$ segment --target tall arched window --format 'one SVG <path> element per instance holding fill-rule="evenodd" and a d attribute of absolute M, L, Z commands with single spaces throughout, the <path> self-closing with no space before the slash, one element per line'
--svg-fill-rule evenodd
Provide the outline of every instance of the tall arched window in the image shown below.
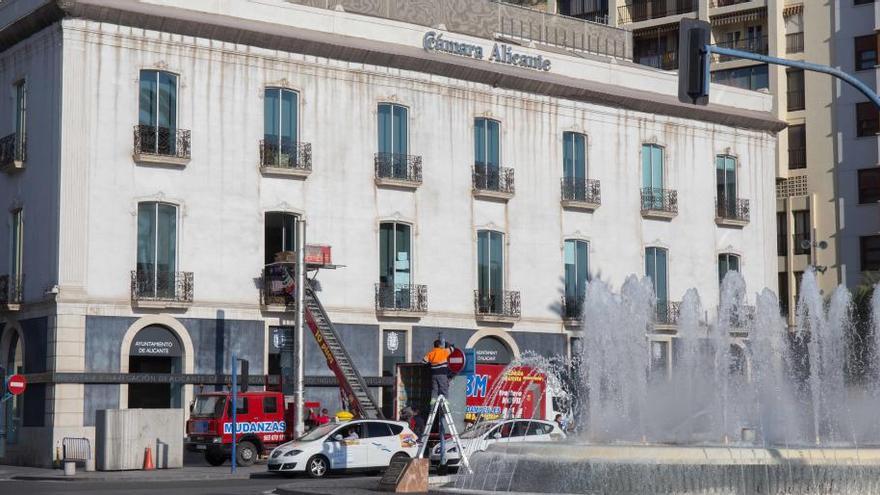
<path fill-rule="evenodd" d="M 299 138 L 298 129 L 298 106 L 299 94 L 295 91 L 283 88 L 269 87 L 264 90 L 264 133 L 262 161 L 262 165 L 269 167 L 296 168 L 300 162 L 300 155 L 298 145 Z"/>
<path fill-rule="evenodd" d="M 477 188 L 492 190 L 498 190 L 500 186 L 500 122 L 486 118 L 476 118 L 474 122 L 474 131 L 475 157 L 474 170 Z"/>
<path fill-rule="evenodd" d="M 666 249 L 657 247 L 649 247 L 645 249 L 645 271 L 646 275 L 652 282 L 656 297 L 657 303 L 658 317 L 662 318 L 670 316 L 664 312 L 668 310 L 668 252 Z"/>
<path fill-rule="evenodd" d="M 719 285 L 723 280 L 727 273 L 731 271 L 738 272 L 740 271 L 740 258 L 738 255 L 730 253 L 721 253 L 718 257 L 718 265 Z"/>
<path fill-rule="evenodd" d="M 719 210 L 719 216 L 724 218 L 735 214 L 737 201 L 736 158 L 732 156 L 724 155 L 718 155 L 716 158 L 716 186 L 717 202 Z"/>
<path fill-rule="evenodd" d="M 403 223 L 389 222 L 380 223 L 379 254 L 379 278 L 378 295 L 380 308 L 387 309 L 410 309 L 413 300 L 412 295 L 412 249 L 411 226 Z"/>
<path fill-rule="evenodd" d="M 296 235 L 296 225 L 298 220 L 298 216 L 292 213 L 282 212 L 266 212 L 264 218 L 264 261 L 267 265 L 274 262 L 277 254 L 286 251 L 295 251 L 297 246 Z"/>
<path fill-rule="evenodd" d="M 171 298 L 175 296 L 175 273 L 177 269 L 177 205 L 159 202 L 142 202 L 138 204 L 137 239 L 137 255 L 138 297 Z"/>
<path fill-rule="evenodd" d="M 482 230 L 478 232 L 478 258 L 477 262 L 478 276 L 478 302 L 481 312 L 492 313 L 501 313 L 503 308 L 504 276 L 504 252 L 503 245 L 504 235 L 498 231 Z"/>
<path fill-rule="evenodd" d="M 653 209 L 658 210 L 663 210 L 663 191 L 665 184 L 664 155 L 664 151 L 662 147 L 655 144 L 643 144 L 641 156 L 642 160 L 642 210 L 649 210 Z"/>
<path fill-rule="evenodd" d="M 140 147 L 139 152 L 163 155 L 175 155 L 177 143 L 177 107 L 178 75 L 169 72 L 156 70 L 140 70 L 139 112 L 139 127 Z"/>
<path fill-rule="evenodd" d="M 564 245 L 564 265 L 565 287 L 565 318 L 580 318 L 583 300 L 585 296 L 586 285 L 589 278 L 589 264 L 588 260 L 589 242 L 581 240 L 565 240 Z"/>

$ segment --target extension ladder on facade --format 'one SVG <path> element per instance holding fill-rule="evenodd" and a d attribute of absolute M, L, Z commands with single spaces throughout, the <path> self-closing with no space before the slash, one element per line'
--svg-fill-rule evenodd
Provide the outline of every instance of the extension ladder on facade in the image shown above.
<path fill-rule="evenodd" d="M 334 328 L 332 323 L 310 284 L 306 283 L 304 294 L 305 310 L 305 320 L 316 340 L 327 361 L 328 365 L 334 373 L 339 383 L 350 412 L 361 418 L 370 419 L 383 419 L 383 414 L 372 397 L 364 379 L 357 370 Z"/>

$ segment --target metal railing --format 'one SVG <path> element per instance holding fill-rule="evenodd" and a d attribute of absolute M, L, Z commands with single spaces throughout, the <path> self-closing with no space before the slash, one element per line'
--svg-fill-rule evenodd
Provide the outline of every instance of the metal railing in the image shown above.
<path fill-rule="evenodd" d="M 561 179 L 561 198 L 565 201 L 575 201 L 594 204 L 601 204 L 601 189 L 600 181 L 595 179 L 585 179 L 566 177 Z"/>
<path fill-rule="evenodd" d="M 788 169 L 799 169 L 806 168 L 806 148 L 789 148 L 788 153 Z"/>
<path fill-rule="evenodd" d="M 786 53 L 791 54 L 796 53 L 800 53 L 804 52 L 804 32 L 799 32 L 797 33 L 789 33 L 785 35 L 786 47 Z"/>
<path fill-rule="evenodd" d="M 749 221 L 750 217 L 750 203 L 748 199 L 742 199 L 733 197 L 729 198 L 725 196 L 716 198 L 716 218 L 741 221 Z"/>
<path fill-rule="evenodd" d="M 485 293 L 475 290 L 474 295 L 475 311 L 478 316 L 499 316 L 516 318 L 520 318 L 520 295 L 519 291 L 490 291 Z"/>
<path fill-rule="evenodd" d="M 714 8 L 731 6 L 744 3 L 747 3 L 754 0 L 711 0 L 710 7 Z"/>
<path fill-rule="evenodd" d="M 392 179 L 410 182 L 419 184 L 422 183 L 422 156 L 400 154 L 396 153 L 378 152 L 374 157 L 376 179 Z"/>
<path fill-rule="evenodd" d="M 756 313 L 756 307 L 749 305 L 743 305 L 741 306 L 735 306 L 731 308 L 729 315 L 729 322 L 732 328 L 742 328 L 747 326 L 750 321 L 754 320 Z"/>
<path fill-rule="evenodd" d="M 575 296 L 563 296 L 562 299 L 561 309 L 563 318 L 567 320 L 575 320 L 580 321 L 583 314 L 584 298 Z"/>
<path fill-rule="evenodd" d="M 473 189 L 476 191 L 489 191 L 513 194 L 515 192 L 514 181 L 514 169 L 503 167 L 494 168 L 479 164 L 474 166 L 472 173 L 473 179 Z"/>
<path fill-rule="evenodd" d="M 657 301 L 655 308 L 655 323 L 663 325 L 673 325 L 677 324 L 680 314 L 680 302 L 662 301 Z"/>
<path fill-rule="evenodd" d="M 807 255 L 811 254 L 811 243 L 812 243 L 810 234 L 806 233 L 794 233 L 793 236 L 793 255 Z"/>
<path fill-rule="evenodd" d="M 678 209 L 677 191 L 668 189 L 658 188 L 641 188 L 641 208 L 642 212 L 651 211 L 655 211 L 671 213 L 677 213 Z"/>
<path fill-rule="evenodd" d="M 134 130 L 134 148 L 136 154 L 147 155 L 153 155 L 184 159 L 189 159 L 191 155 L 191 138 L 189 130 L 145 125 L 135 125 Z"/>
<path fill-rule="evenodd" d="M 663 52 L 658 54 L 638 55 L 634 56 L 634 61 L 639 64 L 648 66 L 663 70 L 677 70 L 679 65 L 677 57 L 678 53 L 673 51 Z"/>
<path fill-rule="evenodd" d="M 261 306 L 281 306 L 292 308 L 296 307 L 295 276 L 292 266 L 280 265 L 273 265 L 264 267 L 261 279 Z"/>
<path fill-rule="evenodd" d="M 265 139 L 260 141 L 260 166 L 263 168 L 272 168 L 292 170 L 312 171 L 312 152 L 311 143 L 295 142 L 267 142 Z"/>
<path fill-rule="evenodd" d="M 375 304 L 376 310 L 396 311 L 407 312 L 426 312 L 428 308 L 427 299 L 427 286 L 416 284 L 401 284 L 389 285 L 378 283 L 375 286 Z"/>
<path fill-rule="evenodd" d="M 805 94 L 804 90 L 800 89 L 795 91 L 787 91 L 787 110 L 792 111 L 805 110 Z"/>
<path fill-rule="evenodd" d="M 19 304 L 23 301 L 24 281 L 24 275 L 13 276 L 7 275 L 2 275 L 0 278 L 0 303 L 9 304 Z"/>
<path fill-rule="evenodd" d="M 694 12 L 697 7 L 697 0 L 652 0 L 650 1 L 638 1 L 619 6 L 618 9 L 618 24 L 625 24 L 669 16 Z"/>
<path fill-rule="evenodd" d="M 84 438 L 64 437 L 62 441 L 63 453 L 63 461 L 77 461 L 84 462 L 91 459 L 91 453 L 90 442 L 88 438 Z"/>
<path fill-rule="evenodd" d="M 758 54 L 767 54 L 769 45 L 767 35 L 760 37 L 748 37 L 743 39 L 732 41 L 715 43 L 715 46 L 743 51 Z M 725 55 L 713 54 L 713 60 L 716 62 L 724 62 L 734 60 L 738 60 L 738 58 Z"/>
<path fill-rule="evenodd" d="M 133 301 L 154 301 L 192 303 L 194 283 L 193 272 L 143 271 L 134 269 L 131 273 L 131 297 Z"/>
<path fill-rule="evenodd" d="M 0 166 L 8 166 L 15 162 L 22 162 L 26 161 L 26 140 L 24 136 L 14 133 L 0 139 Z"/>

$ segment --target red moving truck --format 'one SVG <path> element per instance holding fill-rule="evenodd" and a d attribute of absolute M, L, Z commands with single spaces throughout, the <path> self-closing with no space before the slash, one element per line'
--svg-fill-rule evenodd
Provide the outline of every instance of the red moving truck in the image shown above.
<path fill-rule="evenodd" d="M 252 465 L 259 456 L 266 454 L 275 447 L 292 439 L 294 420 L 294 404 L 290 403 L 285 409 L 283 393 L 272 391 L 239 392 L 236 398 L 237 404 L 236 425 L 238 443 L 236 451 L 237 463 L 243 466 Z M 194 452 L 203 452 L 208 463 L 215 466 L 221 465 L 231 456 L 232 438 L 231 392 L 212 392 L 198 395 L 186 424 L 187 436 L 185 442 L 187 449 Z M 319 410 L 320 404 L 316 402 L 305 402 L 305 409 Z"/>

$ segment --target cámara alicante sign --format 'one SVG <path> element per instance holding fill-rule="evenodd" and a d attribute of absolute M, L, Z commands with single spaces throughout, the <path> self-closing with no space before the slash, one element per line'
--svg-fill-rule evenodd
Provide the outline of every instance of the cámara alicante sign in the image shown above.
<path fill-rule="evenodd" d="M 439 52 L 481 60 L 485 59 L 485 51 L 483 47 L 476 44 L 447 39 L 440 33 L 429 31 L 423 36 L 423 48 L 430 52 Z M 503 43 L 494 43 L 493 47 L 489 52 L 488 61 L 541 71 L 549 71 L 551 67 L 551 61 L 540 55 L 531 55 L 515 52 L 511 46 Z"/>

